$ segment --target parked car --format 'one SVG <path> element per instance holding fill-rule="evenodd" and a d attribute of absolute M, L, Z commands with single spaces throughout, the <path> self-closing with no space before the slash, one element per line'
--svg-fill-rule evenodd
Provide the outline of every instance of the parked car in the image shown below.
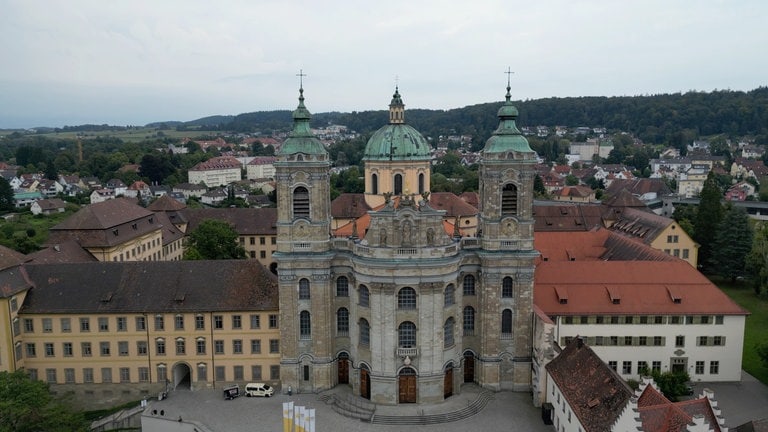
<path fill-rule="evenodd" d="M 272 396 L 274 393 L 274 388 L 267 384 L 263 383 L 250 383 L 245 386 L 245 395 L 248 397 L 253 397 L 257 396 L 268 397 Z"/>
<path fill-rule="evenodd" d="M 223 389 L 223 395 L 225 400 L 230 400 L 236 398 L 241 395 L 239 385 L 235 384 L 235 385 L 228 386 Z"/>

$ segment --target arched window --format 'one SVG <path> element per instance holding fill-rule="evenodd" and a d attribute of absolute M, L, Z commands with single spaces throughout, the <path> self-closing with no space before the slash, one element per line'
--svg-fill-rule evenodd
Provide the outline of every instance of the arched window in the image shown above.
<path fill-rule="evenodd" d="M 311 339 L 311 319 L 309 311 L 300 311 L 300 339 Z"/>
<path fill-rule="evenodd" d="M 513 296 L 513 279 L 508 276 L 503 278 L 502 285 L 502 290 L 501 294 L 502 298 L 512 298 Z"/>
<path fill-rule="evenodd" d="M 420 173 L 418 177 L 418 189 L 419 194 L 420 194 L 424 193 L 425 189 L 425 177 L 423 173 Z"/>
<path fill-rule="evenodd" d="M 348 309 L 342 307 L 342 308 L 338 309 L 337 314 L 337 336 L 348 336 L 349 330 L 349 313 Z"/>
<path fill-rule="evenodd" d="M 371 176 L 371 191 L 373 195 L 378 194 L 378 175 L 374 173 Z"/>
<path fill-rule="evenodd" d="M 359 344 L 365 346 L 369 346 L 370 342 L 370 326 L 367 320 L 362 317 L 359 322 L 359 328 L 360 332 L 359 337 Z"/>
<path fill-rule="evenodd" d="M 465 276 L 463 282 L 463 296 L 475 296 L 475 277 L 471 274 Z"/>
<path fill-rule="evenodd" d="M 369 307 L 370 303 L 369 296 L 369 292 L 368 288 L 364 285 L 360 285 L 359 292 L 359 305 L 363 307 Z"/>
<path fill-rule="evenodd" d="M 512 311 L 509 309 L 504 309 L 502 313 L 501 328 L 502 338 L 511 338 L 513 328 Z"/>
<path fill-rule="evenodd" d="M 400 289 L 398 293 L 398 309 L 416 309 L 416 293 L 414 289 L 410 287 L 405 287 Z"/>
<path fill-rule="evenodd" d="M 348 297 L 349 294 L 348 281 L 347 277 L 343 276 L 339 276 L 336 281 L 336 297 Z"/>
<path fill-rule="evenodd" d="M 466 336 L 470 336 L 474 335 L 475 323 L 475 311 L 473 307 L 468 306 L 463 309 L 463 334 Z"/>
<path fill-rule="evenodd" d="M 394 194 L 397 195 L 402 195 L 403 191 L 403 179 L 402 174 L 395 174 L 394 179 Z"/>
<path fill-rule="evenodd" d="M 308 190 L 305 187 L 301 186 L 294 189 L 293 194 L 293 218 L 309 218 L 310 214 L 310 199 Z"/>
<path fill-rule="evenodd" d="M 444 307 L 447 307 L 452 305 L 455 304 L 455 287 L 453 284 L 449 284 L 445 289 L 444 294 Z"/>
<path fill-rule="evenodd" d="M 416 346 L 416 327 L 414 323 L 409 321 L 405 321 L 399 325 L 398 330 L 398 346 L 402 348 L 411 348 Z"/>
<path fill-rule="evenodd" d="M 311 295 L 310 294 L 310 283 L 308 279 L 304 278 L 302 278 L 299 282 L 299 299 L 302 300 L 306 300 L 310 299 Z"/>
<path fill-rule="evenodd" d="M 453 317 L 449 317 L 446 321 L 444 325 L 444 347 L 447 348 L 453 346 L 455 342 L 454 339 L 454 333 L 455 321 Z"/>
<path fill-rule="evenodd" d="M 517 203 L 518 197 L 517 188 L 513 183 L 508 183 L 503 187 L 502 192 L 502 212 L 501 212 L 503 216 L 510 215 L 517 215 Z"/>

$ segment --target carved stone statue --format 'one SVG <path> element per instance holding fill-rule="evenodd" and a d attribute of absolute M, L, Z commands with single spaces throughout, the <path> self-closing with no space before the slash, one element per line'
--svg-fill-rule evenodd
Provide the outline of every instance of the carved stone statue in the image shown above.
<path fill-rule="evenodd" d="M 386 246 L 387 244 L 387 230 L 384 228 L 383 227 L 380 231 L 379 242 L 381 247 L 382 246 Z"/>
<path fill-rule="evenodd" d="M 427 245 L 430 246 L 434 246 L 435 236 L 435 232 L 433 228 L 428 228 L 426 233 L 427 241 Z"/>

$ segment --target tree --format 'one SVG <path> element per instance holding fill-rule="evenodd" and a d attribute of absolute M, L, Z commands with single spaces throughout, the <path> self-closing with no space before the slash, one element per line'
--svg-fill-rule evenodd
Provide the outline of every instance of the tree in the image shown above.
<path fill-rule="evenodd" d="M 13 211 L 15 208 L 14 195 L 13 190 L 8 181 L 0 175 L 0 211 L 5 212 Z"/>
<path fill-rule="evenodd" d="M 190 233 L 188 247 L 184 254 L 184 260 L 210 260 L 233 259 L 243 259 L 246 257 L 244 248 L 240 246 L 238 241 L 239 235 L 228 223 L 222 221 L 210 219 L 206 219 L 199 224 L 197 228 Z"/>
<path fill-rule="evenodd" d="M 759 344 L 756 346 L 756 351 L 764 366 L 764 367 L 768 368 L 768 342 L 764 342 Z"/>
<path fill-rule="evenodd" d="M 82 413 L 74 411 L 59 401 L 53 398 L 46 383 L 36 380 L 32 380 L 23 370 L 12 372 L 0 372 L 0 432 L 26 432 L 47 431 L 54 432 L 87 431 L 89 426 Z"/>
<path fill-rule="evenodd" d="M 728 206 L 728 207 L 716 233 L 713 245 L 711 259 L 712 266 L 721 276 L 729 278 L 735 283 L 736 278 L 744 273 L 746 258 L 753 245 L 753 233 L 749 223 L 749 218 L 746 212 L 742 207 Z"/>
<path fill-rule="evenodd" d="M 714 174 L 710 171 L 702 189 L 700 196 L 700 202 L 698 208 L 694 225 L 694 240 L 700 245 L 699 252 L 699 263 L 706 268 L 711 264 L 710 259 L 712 255 L 712 249 L 716 234 L 723 216 L 723 211 L 721 203 L 722 193 L 716 182 Z"/>
<path fill-rule="evenodd" d="M 572 174 L 568 174 L 565 180 L 565 184 L 569 186 L 575 186 L 580 184 L 579 179 L 573 175 Z"/>
<path fill-rule="evenodd" d="M 749 254 L 746 260 L 746 266 L 747 270 L 752 276 L 752 283 L 756 294 L 760 295 L 762 291 L 768 287 L 768 224 L 761 223 L 755 227 L 754 240 Z"/>

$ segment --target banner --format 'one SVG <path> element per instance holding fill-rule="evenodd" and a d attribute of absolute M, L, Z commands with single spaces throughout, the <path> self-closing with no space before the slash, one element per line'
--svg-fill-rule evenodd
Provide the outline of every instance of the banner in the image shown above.
<path fill-rule="evenodd" d="M 283 402 L 283 432 L 292 432 L 293 426 L 294 403 L 292 402 Z"/>

